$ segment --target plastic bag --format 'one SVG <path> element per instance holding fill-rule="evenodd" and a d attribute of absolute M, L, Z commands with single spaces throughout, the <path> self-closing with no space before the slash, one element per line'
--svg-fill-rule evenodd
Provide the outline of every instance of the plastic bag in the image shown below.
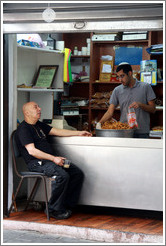
<path fill-rule="evenodd" d="M 138 126 L 138 124 L 136 118 L 136 114 L 134 108 L 128 108 L 128 115 L 127 113 L 128 124 L 130 127 L 131 128 L 137 128 Z"/>
<path fill-rule="evenodd" d="M 31 47 L 35 47 L 34 46 L 44 48 L 45 46 L 39 34 L 17 34 L 17 42 L 19 43 L 20 40 L 20 46 L 22 42 L 21 40 L 25 40 L 27 42 L 29 41 L 30 44 L 32 43 L 34 45 Z M 28 45 L 28 46 L 32 46 L 30 45 Z M 23 45 L 25 45 L 24 43 Z"/>

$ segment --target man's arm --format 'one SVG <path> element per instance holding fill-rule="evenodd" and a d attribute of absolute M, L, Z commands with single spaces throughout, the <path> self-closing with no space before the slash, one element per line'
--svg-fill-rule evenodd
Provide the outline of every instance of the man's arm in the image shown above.
<path fill-rule="evenodd" d="M 115 106 L 114 104 L 110 104 L 109 108 L 108 109 L 101 119 L 100 120 L 100 121 L 98 122 L 103 123 L 108 120 L 112 118 L 113 114 L 114 114 Z"/>
<path fill-rule="evenodd" d="M 29 154 L 38 159 L 50 160 L 51 161 L 60 166 L 63 166 L 64 162 L 64 160 L 67 158 L 61 157 L 57 157 L 50 154 L 44 153 L 46 152 L 41 151 L 35 147 L 36 146 L 32 143 L 30 144 L 25 145 L 25 147 L 27 150 Z"/>
<path fill-rule="evenodd" d="M 130 107 L 136 108 L 134 109 L 140 108 L 145 111 L 151 113 L 155 113 L 156 111 L 154 100 L 152 100 L 147 103 L 149 104 L 144 104 L 140 102 L 134 102 L 128 107 L 132 108 Z"/>
<path fill-rule="evenodd" d="M 91 137 L 92 135 L 90 132 L 86 131 L 78 131 L 63 129 L 52 128 L 49 133 L 49 135 L 60 136 L 66 137 L 73 136 L 86 136 Z"/>

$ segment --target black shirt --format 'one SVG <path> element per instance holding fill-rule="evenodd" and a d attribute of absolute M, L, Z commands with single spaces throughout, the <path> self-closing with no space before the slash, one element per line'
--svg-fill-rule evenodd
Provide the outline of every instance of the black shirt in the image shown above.
<path fill-rule="evenodd" d="M 52 127 L 44 123 L 39 121 L 34 125 L 28 124 L 27 122 L 23 121 L 18 127 L 16 133 L 16 142 L 21 153 L 24 159 L 27 164 L 32 160 L 36 159 L 36 158 L 29 154 L 25 147 L 25 145 L 32 143 L 34 143 L 35 147 L 40 150 L 44 152 L 49 154 L 53 154 L 53 152 L 50 145 L 47 140 L 47 137 Z"/>

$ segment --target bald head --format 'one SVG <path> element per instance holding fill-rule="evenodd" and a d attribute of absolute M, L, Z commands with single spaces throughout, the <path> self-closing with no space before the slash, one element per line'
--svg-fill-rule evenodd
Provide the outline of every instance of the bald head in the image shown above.
<path fill-rule="evenodd" d="M 23 114 L 24 114 L 32 107 L 33 103 L 36 103 L 34 102 L 27 102 L 29 103 L 25 103 L 22 108 Z"/>
<path fill-rule="evenodd" d="M 29 103 L 25 103 L 22 108 L 22 109 L 24 116 L 25 121 L 30 124 L 34 124 L 40 119 L 41 113 L 41 109 L 36 102 L 27 102 Z"/>

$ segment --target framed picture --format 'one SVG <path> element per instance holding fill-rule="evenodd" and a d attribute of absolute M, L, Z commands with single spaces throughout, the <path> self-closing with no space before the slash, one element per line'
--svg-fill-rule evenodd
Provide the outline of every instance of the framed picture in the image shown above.
<path fill-rule="evenodd" d="M 51 88 L 53 82 L 59 66 L 57 65 L 40 65 L 38 70 L 37 75 L 34 82 L 34 88 Z"/>

